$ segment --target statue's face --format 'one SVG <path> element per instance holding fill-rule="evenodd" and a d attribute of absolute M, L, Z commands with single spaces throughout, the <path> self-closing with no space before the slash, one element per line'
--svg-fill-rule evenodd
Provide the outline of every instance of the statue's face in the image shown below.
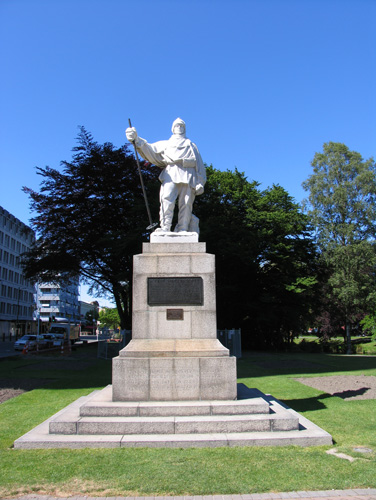
<path fill-rule="evenodd" d="M 174 126 L 173 133 L 179 135 L 183 135 L 185 132 L 185 128 L 183 124 L 179 123 L 178 123 Z"/>

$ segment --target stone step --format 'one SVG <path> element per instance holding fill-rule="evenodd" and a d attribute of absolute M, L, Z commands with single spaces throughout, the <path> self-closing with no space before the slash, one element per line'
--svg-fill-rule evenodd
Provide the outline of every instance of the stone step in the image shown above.
<path fill-rule="evenodd" d="M 49 434 L 44 423 L 17 440 L 14 444 L 15 449 L 43 449 L 66 448 L 74 449 L 87 448 L 149 447 L 160 448 L 198 448 L 205 447 L 212 448 L 216 447 L 251 446 L 300 446 L 304 447 L 313 446 L 332 445 L 331 435 L 318 428 L 285 432 L 281 431 L 273 432 L 259 432 L 216 434 L 194 434 L 186 435 L 182 434 L 162 435 L 73 435 Z"/>
<path fill-rule="evenodd" d="M 143 417 L 166 416 L 192 416 L 229 415 L 252 414 L 269 414 L 269 404 L 261 396 L 246 400 L 226 401 L 205 401 L 145 402 L 112 402 L 112 387 L 108 386 L 80 407 L 80 417 L 127 417 L 136 416 Z"/>
<path fill-rule="evenodd" d="M 96 400 L 97 404 L 100 399 L 107 400 L 109 389 L 105 389 L 80 398 L 15 441 L 14 447 L 18 449 L 61 448 L 102 448 L 125 447 L 210 447 L 233 446 L 285 446 L 290 445 L 307 446 L 332 445 L 332 439 L 330 435 L 307 419 L 271 396 L 266 395 L 255 389 L 248 389 L 244 385 L 238 393 L 238 397 L 247 397 L 251 399 L 262 397 L 270 406 L 270 415 L 252 415 L 253 420 L 268 417 L 270 424 L 269 431 L 225 432 L 182 433 L 154 434 L 77 434 L 79 423 L 88 424 L 83 419 L 88 417 L 80 417 L 80 408 L 84 405 Z M 183 431 L 187 421 L 187 417 L 163 417 L 170 426 L 172 421 Z M 295 430 L 287 430 L 292 422 L 299 422 Z M 243 415 L 233 415 L 241 420 L 237 422 L 242 422 Z M 58 434 L 51 433 L 50 429 L 64 433 Z M 213 414 L 210 418 L 225 418 Z M 200 425 L 208 424 L 208 420 Z M 108 417 L 101 420 L 109 421 Z M 112 432 L 114 428 L 106 429 Z M 110 420 L 117 420 L 112 416 Z M 97 427 L 97 431 L 104 430 Z M 287 415 L 293 419 L 286 418 Z"/>
<path fill-rule="evenodd" d="M 49 431 L 52 434 L 116 435 L 139 434 L 181 434 L 251 432 L 257 431 L 262 432 L 287 431 L 298 429 L 299 425 L 298 417 L 292 415 L 285 410 L 281 410 L 278 414 L 272 413 L 265 415 L 252 414 L 248 415 L 222 415 L 200 416 L 187 416 L 179 417 L 173 416 L 159 417 L 81 417 L 69 410 L 50 422 Z"/>
<path fill-rule="evenodd" d="M 294 430 L 287 432 L 282 431 L 270 432 L 225 433 L 209 434 L 183 434 L 161 435 L 123 435 L 120 440 L 119 447 L 143 447 L 166 448 L 192 448 L 208 447 L 261 446 L 290 446 L 292 445 L 305 447 L 309 446 L 332 445 L 332 440 L 330 435 L 321 430 Z M 70 439 L 74 439 L 87 438 L 87 436 L 69 436 Z"/>

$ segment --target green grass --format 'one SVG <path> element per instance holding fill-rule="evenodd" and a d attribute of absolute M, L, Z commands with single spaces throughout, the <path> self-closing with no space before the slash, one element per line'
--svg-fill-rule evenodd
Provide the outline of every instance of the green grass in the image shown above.
<path fill-rule="evenodd" d="M 241 494 L 258 492 L 376 487 L 376 400 L 345 401 L 299 383 L 293 378 L 304 376 L 326 376 L 344 374 L 360 374 L 376 376 L 376 358 L 297 353 L 291 354 L 250 354 L 238 362 L 239 381 L 277 397 L 332 434 L 337 450 L 357 458 L 353 463 L 325 453 L 330 446 L 304 448 L 296 447 L 272 447 L 196 449 L 148 449 L 16 450 L 11 447 L 14 440 L 77 398 L 111 382 L 111 361 L 96 359 L 88 347 L 85 353 L 77 350 L 72 356 L 72 363 L 65 369 L 62 358 L 55 357 L 55 369 L 43 358 L 22 358 L 0 362 L 0 378 L 31 378 L 49 380 L 45 386 L 23 394 L 0 405 L 0 497 L 30 493 L 65 495 L 81 494 L 106 496 L 127 495 L 135 496 L 176 495 Z M 364 454 L 355 452 L 354 447 L 368 447 L 374 452 Z"/>

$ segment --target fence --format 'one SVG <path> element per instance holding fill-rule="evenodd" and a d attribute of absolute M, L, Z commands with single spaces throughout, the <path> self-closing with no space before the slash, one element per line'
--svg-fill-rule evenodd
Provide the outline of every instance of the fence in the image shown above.
<path fill-rule="evenodd" d="M 223 330 L 217 330 L 217 337 L 224 346 L 229 349 L 231 355 L 241 359 L 242 352 L 241 354 L 241 329 L 232 329 L 228 330 L 227 329 Z"/>
<path fill-rule="evenodd" d="M 111 358 L 118 356 L 120 350 L 126 346 L 130 342 L 131 338 L 131 330 L 121 330 L 119 334 L 115 334 L 111 331 L 106 328 L 102 328 L 104 329 L 99 330 L 98 339 L 98 349 L 97 354 L 98 358 L 102 358 L 106 359 Z"/>

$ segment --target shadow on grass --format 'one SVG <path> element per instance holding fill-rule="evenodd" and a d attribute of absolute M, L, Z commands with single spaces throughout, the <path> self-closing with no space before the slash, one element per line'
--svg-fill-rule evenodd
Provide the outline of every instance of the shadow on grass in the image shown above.
<path fill-rule="evenodd" d="M 329 398 L 334 397 L 331 395 L 326 393 L 322 393 L 322 394 L 312 397 L 297 399 L 283 399 L 283 403 L 289 407 L 293 408 L 296 412 L 314 411 L 321 410 L 328 408 L 324 401 Z"/>
<path fill-rule="evenodd" d="M 97 359 L 97 348 L 89 344 L 85 346 L 78 346 L 68 357 L 57 354 L 53 356 L 47 354 L 20 356 L 0 360 L 0 385 L 4 381 L 3 387 L 9 387 L 10 380 L 29 387 L 33 379 L 41 387 L 40 380 L 46 381 L 43 387 L 47 389 L 72 389 L 98 387 L 105 386 L 112 383 L 112 360 Z M 376 357 L 335 355 L 318 353 L 311 354 L 305 353 L 277 353 L 245 352 L 242 359 L 237 360 L 237 378 L 250 378 L 281 375 L 289 375 L 293 376 L 355 371 L 376 370 Z"/>
<path fill-rule="evenodd" d="M 89 346 L 78 346 L 69 355 L 65 356 L 58 354 L 42 353 L 38 355 L 31 355 L 13 357 L 0 360 L 0 389 L 22 389 L 28 391 L 38 388 L 49 389 L 78 389 L 104 386 L 111 383 L 111 372 L 112 364 L 111 360 L 97 359 L 97 349 Z"/>
<path fill-rule="evenodd" d="M 320 353 L 279 353 L 257 352 L 244 352 L 243 357 L 237 361 L 238 373 L 238 378 L 257 377 L 281 375 L 302 375 L 330 373 L 353 371 L 376 370 L 376 356 L 337 355 Z"/>

